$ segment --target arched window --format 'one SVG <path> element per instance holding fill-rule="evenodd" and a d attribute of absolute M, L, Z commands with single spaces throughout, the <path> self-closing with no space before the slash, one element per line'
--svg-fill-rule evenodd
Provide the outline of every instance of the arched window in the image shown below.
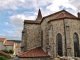
<path fill-rule="evenodd" d="M 56 45 L 58 55 L 61 56 L 63 55 L 62 48 L 62 37 L 60 33 L 58 33 L 56 37 L 56 43 L 57 47 Z"/>
<path fill-rule="evenodd" d="M 75 57 L 79 57 L 79 41 L 78 34 L 76 33 L 73 34 L 74 46 L 74 55 Z"/>

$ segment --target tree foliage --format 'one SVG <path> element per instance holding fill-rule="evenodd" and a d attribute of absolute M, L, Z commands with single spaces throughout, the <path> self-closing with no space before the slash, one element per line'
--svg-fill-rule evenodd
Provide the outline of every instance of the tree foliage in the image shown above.
<path fill-rule="evenodd" d="M 9 59 L 3 56 L 0 56 L 0 60 L 7 60 Z"/>
<path fill-rule="evenodd" d="M 8 53 L 10 52 L 6 49 L 5 49 L 1 51 L 4 51 L 2 52 Z"/>
<path fill-rule="evenodd" d="M 2 51 L 6 53 L 13 54 L 15 52 L 11 49 L 9 50 L 5 49 L 3 50 Z"/>
<path fill-rule="evenodd" d="M 9 51 L 10 54 L 13 54 L 14 52 L 11 48 Z"/>

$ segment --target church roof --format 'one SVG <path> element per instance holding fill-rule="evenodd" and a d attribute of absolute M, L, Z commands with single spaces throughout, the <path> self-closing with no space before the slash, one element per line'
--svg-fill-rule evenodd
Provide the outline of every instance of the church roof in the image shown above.
<path fill-rule="evenodd" d="M 70 13 L 65 10 L 61 10 L 61 11 L 54 13 L 44 17 L 43 18 L 41 22 L 46 18 L 53 16 L 54 18 L 51 20 L 59 19 L 63 18 L 61 19 L 66 18 L 78 19 L 79 18 Z M 55 16 L 57 17 L 54 17 Z"/>
<path fill-rule="evenodd" d="M 55 18 L 66 18 L 64 17 L 73 18 L 77 18 L 77 17 L 68 12 L 64 10 Z"/>
<path fill-rule="evenodd" d="M 39 8 L 39 10 L 38 15 L 36 21 L 30 20 L 25 20 L 24 23 L 28 23 L 39 24 L 40 23 L 46 18 L 53 16 L 53 19 L 51 20 L 59 19 L 70 18 L 75 19 L 79 19 L 79 18 L 70 13 L 65 10 L 62 10 L 58 12 L 51 14 L 42 18 L 41 12 Z M 37 19 L 38 19 L 38 20 L 37 21 Z M 40 19 L 41 19 L 41 20 L 40 21 Z"/>
<path fill-rule="evenodd" d="M 51 14 L 50 15 L 43 17 L 46 18 L 52 16 L 52 15 L 58 15 L 56 18 L 60 17 L 59 18 L 64 18 L 64 17 L 72 17 L 72 18 L 78 18 L 72 14 L 68 12 L 66 10 L 62 10 L 54 13 L 55 13 Z M 60 15 L 62 15 L 60 16 Z M 59 14 L 59 15 L 58 14 Z"/>
<path fill-rule="evenodd" d="M 30 50 L 27 50 L 27 51 L 19 54 L 18 57 L 25 58 L 26 56 L 26 58 L 30 57 L 34 58 L 32 57 L 49 57 L 49 55 L 43 51 L 44 50 L 40 47 L 35 48 Z"/>

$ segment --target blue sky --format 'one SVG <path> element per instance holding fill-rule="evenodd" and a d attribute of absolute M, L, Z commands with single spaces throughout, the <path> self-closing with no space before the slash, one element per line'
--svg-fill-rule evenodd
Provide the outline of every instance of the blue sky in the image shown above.
<path fill-rule="evenodd" d="M 38 10 L 40 7 L 42 14 L 43 17 L 47 15 L 51 14 L 64 9 L 73 14 L 76 16 L 77 16 L 77 12 L 80 12 L 80 0 L 0 0 L 0 37 L 4 37 L 10 40 L 21 40 L 21 34 L 23 27 L 23 22 L 25 19 L 28 20 L 35 20 L 37 16 Z"/>

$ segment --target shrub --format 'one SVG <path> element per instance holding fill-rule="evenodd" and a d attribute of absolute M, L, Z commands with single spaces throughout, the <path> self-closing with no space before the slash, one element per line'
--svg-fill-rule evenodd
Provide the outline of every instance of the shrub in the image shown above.
<path fill-rule="evenodd" d="M 1 51 L 4 51 L 2 52 L 8 53 L 10 52 L 6 49 L 5 49 Z"/>
<path fill-rule="evenodd" d="M 10 54 L 13 54 L 14 52 L 11 48 L 9 51 Z"/>
<path fill-rule="evenodd" d="M 8 60 L 6 57 L 2 56 L 0 56 L 0 60 Z"/>

